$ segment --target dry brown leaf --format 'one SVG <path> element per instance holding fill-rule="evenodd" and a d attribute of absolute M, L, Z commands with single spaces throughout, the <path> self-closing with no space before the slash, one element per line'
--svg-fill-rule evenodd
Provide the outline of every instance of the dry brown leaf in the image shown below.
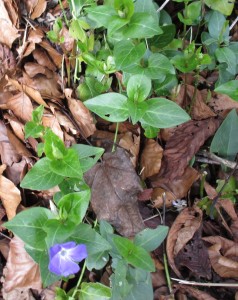
<path fill-rule="evenodd" d="M 0 79 L 6 74 L 10 75 L 11 74 L 12 74 L 16 67 L 16 63 L 15 58 L 12 51 L 5 45 L 0 44 L 0 59 L 1 63 L 0 74 Z"/>
<path fill-rule="evenodd" d="M 15 116 L 5 113 L 4 115 L 4 119 L 6 119 L 9 123 L 14 133 L 21 141 L 25 141 L 24 130 L 24 126 Z"/>
<path fill-rule="evenodd" d="M 3 0 L 4 2 L 5 7 L 12 22 L 14 26 L 19 27 L 19 11 L 18 11 L 19 9 L 17 4 L 18 3 L 13 0 Z"/>
<path fill-rule="evenodd" d="M 207 293 L 196 288 L 192 287 L 188 285 L 183 285 L 179 284 L 178 286 L 177 284 L 173 286 L 177 288 L 184 294 L 187 294 L 198 300 L 219 300 L 211 296 Z"/>
<path fill-rule="evenodd" d="M 33 108 L 31 101 L 28 96 L 24 93 L 22 92 L 20 92 L 8 99 L 7 104 L 8 109 L 12 110 L 13 114 L 25 122 L 30 121 L 32 116 Z"/>
<path fill-rule="evenodd" d="M 0 23 L 0 43 L 7 45 L 10 49 L 12 47 L 12 43 L 13 43 L 15 39 L 19 37 L 18 31 L 14 25 L 12 23 L 11 18 L 10 20 L 6 7 L 5 9 L 4 1 L 0 1 L 0 10 L 1 14 Z"/>
<path fill-rule="evenodd" d="M 10 246 L 9 248 L 9 244 L 10 240 L 6 238 L 4 238 L 0 240 L 0 251 L 3 256 L 5 259 L 6 260 L 7 260 L 9 252 Z"/>
<path fill-rule="evenodd" d="M 16 210 L 21 201 L 21 196 L 20 191 L 14 184 L 14 183 L 2 175 L 0 175 L 0 198 L 5 209 L 9 221 L 10 220 L 16 215 Z"/>
<path fill-rule="evenodd" d="M 208 248 L 208 251 L 212 266 L 215 272 L 220 276 L 224 278 L 237 278 L 238 276 L 238 243 L 236 243 L 230 240 L 224 238 L 220 236 L 212 236 L 210 237 L 204 237 L 203 240 L 213 245 Z"/>
<path fill-rule="evenodd" d="M 51 70 L 54 71 L 56 71 L 56 67 L 54 63 L 52 62 L 47 53 L 47 52 L 40 48 L 37 48 L 37 49 L 33 51 L 33 56 L 36 61 L 42 66 L 46 67 Z"/>
<path fill-rule="evenodd" d="M 164 200 L 163 199 L 162 194 L 165 193 L 165 203 L 167 207 L 171 206 L 173 201 L 177 199 L 181 199 L 185 197 L 190 189 L 194 182 L 199 179 L 200 175 L 198 171 L 190 167 L 187 167 L 184 172 L 181 176 L 170 180 L 165 177 L 161 177 L 156 181 L 156 185 L 157 185 L 161 186 L 159 188 L 155 188 L 153 189 L 152 198 L 154 205 L 154 206 L 158 208 L 163 207 Z M 154 182 L 152 181 L 151 183 L 153 187 L 154 186 Z"/>
<path fill-rule="evenodd" d="M 42 104 L 43 105 L 46 107 L 48 107 L 48 106 L 41 96 L 41 94 L 36 90 L 24 84 L 20 84 L 17 80 L 13 79 L 7 77 L 8 82 L 13 85 L 16 89 L 23 92 L 33 99 L 34 101 L 40 105 Z"/>
<path fill-rule="evenodd" d="M 59 36 L 64 38 L 64 42 L 62 44 L 61 42 L 61 47 L 63 47 L 66 51 L 71 52 L 74 46 L 74 42 L 75 42 L 74 38 L 71 37 L 69 33 L 69 30 L 64 26 L 61 30 L 59 34 Z"/>
<path fill-rule="evenodd" d="M 171 182 L 174 178 L 178 178 L 182 176 L 184 172 L 187 167 L 189 162 L 204 143 L 208 138 L 214 134 L 220 123 L 219 119 L 212 118 L 208 118 L 210 119 L 199 121 L 195 121 L 191 120 L 179 126 L 176 130 L 174 134 L 168 141 L 166 145 L 162 161 L 162 165 L 159 174 L 153 178 L 153 187 L 158 187 L 160 178 L 166 179 Z M 155 180 L 158 179 L 158 182 Z"/>
<path fill-rule="evenodd" d="M 57 116 L 55 116 L 51 114 L 44 114 L 42 118 L 42 122 L 43 126 L 48 127 L 50 127 L 53 132 L 59 137 L 60 137 L 63 142 L 64 135 L 62 130 L 56 117 Z"/>
<path fill-rule="evenodd" d="M 91 201 L 92 207 L 97 216 L 98 219 L 106 220 L 112 224 L 121 235 L 128 236 L 133 236 L 144 228 L 143 221 L 138 209 L 137 200 L 137 195 L 142 189 L 140 184 L 140 180 L 135 171 L 128 154 L 124 149 L 119 148 L 113 153 L 108 153 L 104 154 L 102 162 L 97 164 L 90 170 L 86 173 L 85 179 L 91 188 Z"/>
<path fill-rule="evenodd" d="M 119 145 L 130 152 L 131 156 L 130 159 L 134 167 L 136 167 L 137 164 L 140 147 L 140 130 L 138 127 L 138 130 L 137 135 L 132 133 L 133 132 L 126 132 L 120 137 L 119 141 Z"/>
<path fill-rule="evenodd" d="M 178 215 L 169 231 L 167 238 L 166 250 L 169 263 L 171 267 L 178 277 L 181 277 L 181 273 L 176 267 L 174 258 L 178 253 L 186 244 L 192 238 L 196 231 L 200 228 L 202 220 L 202 211 L 197 207 L 192 208 L 186 208 Z"/>
<path fill-rule="evenodd" d="M 228 112 L 233 109 L 238 109 L 238 102 L 232 99 L 227 95 L 221 94 L 215 94 L 211 99 L 208 104 L 216 113 L 224 117 L 225 117 Z"/>
<path fill-rule="evenodd" d="M 211 117 L 215 117 L 216 115 L 211 109 L 210 107 L 205 104 L 205 99 L 203 99 L 201 92 L 198 90 L 196 90 L 196 97 L 192 107 L 192 110 L 191 115 L 193 120 L 199 120 L 206 119 Z M 185 92 L 187 93 L 186 96 L 186 102 L 190 105 L 192 105 L 192 100 L 194 95 L 195 87 L 192 85 L 186 85 L 186 89 L 184 85 L 182 85 L 180 89 L 179 93 L 176 98 L 177 103 L 182 103 L 185 98 Z"/>
<path fill-rule="evenodd" d="M 61 67 L 62 62 L 62 58 L 63 56 L 54 49 L 48 42 L 43 40 L 40 44 L 41 47 L 45 49 L 48 53 L 51 59 L 57 67 L 59 70 Z"/>
<path fill-rule="evenodd" d="M 53 76 L 51 71 L 46 67 L 40 65 L 37 63 L 29 62 L 24 65 L 24 68 L 27 74 L 30 78 L 32 78 L 39 74 L 43 74 L 44 75 L 48 78 L 52 78 Z"/>
<path fill-rule="evenodd" d="M 24 243 L 19 238 L 15 237 L 10 241 L 10 249 L 6 266 L 4 269 L 5 281 L 3 284 L 3 292 L 7 293 L 18 288 L 23 289 L 35 289 L 39 291 L 41 290 L 42 284 L 40 274 L 39 267 L 27 253 L 24 247 Z"/>
<path fill-rule="evenodd" d="M 72 94 L 72 90 L 70 89 L 65 89 L 65 93 L 70 111 L 72 114 L 75 120 L 79 126 L 82 133 L 86 138 L 93 134 L 94 133 L 96 129 L 95 125 L 93 121 L 93 118 L 90 112 L 80 100 L 73 99 L 71 96 Z"/>
<path fill-rule="evenodd" d="M 34 28 L 31 28 L 29 32 L 29 34 L 27 40 L 30 42 L 37 44 L 41 42 L 44 36 L 44 33 L 42 29 L 38 27 Z"/>
<path fill-rule="evenodd" d="M 32 13 L 30 17 L 32 18 L 30 19 L 34 19 L 33 20 L 41 16 L 44 11 L 45 11 L 47 3 L 46 0 L 38 0 L 36 6 L 34 8 Z"/>
<path fill-rule="evenodd" d="M 160 169 L 161 165 L 161 161 L 163 154 L 163 150 L 162 148 L 155 140 L 151 139 L 147 139 L 146 143 L 141 155 L 141 159 L 140 164 L 142 171 L 141 177 L 142 179 L 143 180 L 158 173 Z"/>

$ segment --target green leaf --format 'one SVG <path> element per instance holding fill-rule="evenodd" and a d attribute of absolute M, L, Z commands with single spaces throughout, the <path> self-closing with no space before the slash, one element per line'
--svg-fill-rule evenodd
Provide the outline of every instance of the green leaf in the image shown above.
<path fill-rule="evenodd" d="M 175 74 L 175 70 L 172 64 L 168 58 L 165 55 L 157 53 L 153 53 L 155 54 L 151 54 L 148 60 L 148 66 L 149 67 L 145 68 L 145 75 L 152 79 L 158 79 L 162 81 L 164 80 L 167 74 Z"/>
<path fill-rule="evenodd" d="M 84 102 L 84 104 L 87 108 L 95 113 L 104 119 L 113 122 L 121 122 L 125 121 L 128 117 L 127 99 L 124 95 L 116 93 L 109 93 L 101 95 L 100 95 Z"/>
<path fill-rule="evenodd" d="M 83 176 L 83 174 L 79 160 L 79 158 L 76 150 L 72 148 L 68 149 L 67 150 L 67 154 L 61 159 L 56 160 L 56 159 L 51 161 L 50 163 L 50 167 L 51 171 L 61 176 L 75 178 L 80 178 L 80 180 Z"/>
<path fill-rule="evenodd" d="M 37 124 L 41 124 L 42 118 L 44 111 L 44 106 L 42 105 L 38 106 L 32 113 L 32 121 Z"/>
<path fill-rule="evenodd" d="M 226 0 L 206 0 L 204 1 L 207 6 L 214 10 L 216 10 L 227 16 L 231 15 L 232 12 L 234 7 L 234 1 Z"/>
<path fill-rule="evenodd" d="M 218 48 L 215 52 L 216 57 L 219 62 L 222 63 L 226 63 L 227 65 L 227 66 L 226 70 L 232 74 L 234 75 L 236 74 L 237 58 L 235 54 L 232 50 L 227 47 L 222 47 L 224 48 Z"/>
<path fill-rule="evenodd" d="M 46 134 L 44 136 L 45 143 L 44 146 L 44 151 L 47 157 L 52 160 L 55 159 L 61 159 L 67 154 L 67 150 L 65 146 L 63 141 L 54 133 L 50 130 L 47 130 Z"/>
<path fill-rule="evenodd" d="M 161 225 L 154 229 L 147 228 L 135 235 L 134 244 L 142 247 L 146 250 L 148 251 L 152 251 L 159 247 L 166 237 L 169 229 L 167 226 L 163 226 Z"/>
<path fill-rule="evenodd" d="M 107 263 L 109 259 L 108 251 L 104 251 L 106 252 L 101 252 L 93 254 L 87 257 L 86 261 L 87 269 L 91 271 L 92 269 L 101 270 Z"/>
<path fill-rule="evenodd" d="M 116 67 L 120 70 L 122 70 L 126 72 L 131 69 L 134 65 L 138 63 L 139 64 L 140 59 L 143 57 L 146 51 L 146 47 L 144 43 L 139 43 L 141 44 L 134 45 L 132 41 L 128 40 L 122 40 L 124 41 L 119 42 L 115 45 L 113 53 L 115 58 Z"/>
<path fill-rule="evenodd" d="M 215 89 L 215 92 L 228 95 L 229 96 L 236 101 L 238 101 L 238 80 L 232 80 L 230 81 L 225 83 L 219 86 Z"/>
<path fill-rule="evenodd" d="M 26 189 L 39 190 L 47 190 L 53 187 L 58 185 L 59 183 L 63 181 L 64 177 L 56 174 L 50 169 L 51 160 L 47 158 L 43 158 L 39 160 L 25 176 L 20 184 L 21 187 Z"/>
<path fill-rule="evenodd" d="M 175 126 L 190 120 L 190 118 L 188 114 L 179 106 L 175 103 L 171 101 L 164 98 L 154 98 L 147 101 L 145 102 L 148 104 L 148 108 L 142 119 L 142 123 L 145 124 L 144 123 L 153 127 L 158 128 L 167 128 Z"/>
<path fill-rule="evenodd" d="M 77 20 L 72 20 L 72 21 L 69 28 L 69 32 L 70 36 L 77 40 L 79 40 L 83 43 L 85 43 L 87 40 L 87 36 L 84 30 L 81 26 L 80 21 L 76 19 Z"/>
<path fill-rule="evenodd" d="M 142 122 L 144 121 L 142 119 L 141 124 L 142 126 L 145 131 L 144 134 L 147 138 L 156 138 L 158 136 L 159 128 L 156 128 L 148 125 Z"/>
<path fill-rule="evenodd" d="M 78 86 L 77 89 L 77 94 L 81 101 L 85 101 L 86 100 L 94 97 L 101 94 L 101 93 L 106 91 L 109 87 L 103 84 L 93 77 L 85 77 L 85 81 Z"/>
<path fill-rule="evenodd" d="M 72 240 L 73 240 L 79 244 L 83 243 L 87 246 L 88 256 L 93 255 L 97 253 L 102 253 L 106 251 L 106 250 L 110 250 L 111 248 L 110 244 L 100 235 L 93 229 L 92 229 L 90 225 L 82 223 L 76 227 L 75 232 L 71 235 Z"/>
<path fill-rule="evenodd" d="M 134 6 L 135 4 L 135 12 L 138 13 L 138 12 L 143 13 L 147 13 L 151 15 L 154 19 L 157 24 L 159 23 L 159 18 L 160 14 L 157 11 L 157 9 L 154 2 L 151 0 L 141 0 L 139 1 L 135 1 Z"/>
<path fill-rule="evenodd" d="M 67 215 L 67 219 L 68 219 L 76 224 L 77 224 L 81 223 L 86 213 L 89 203 L 91 194 L 89 188 L 88 190 L 80 192 L 67 194 L 68 195 L 63 196 L 58 203 L 58 207 L 62 210 L 63 213 Z"/>
<path fill-rule="evenodd" d="M 216 11 L 212 11 L 209 19 L 208 26 L 208 30 L 211 37 L 216 39 L 217 40 L 219 39 L 224 29 L 225 24 L 226 20 L 226 19 L 223 14 Z"/>
<path fill-rule="evenodd" d="M 129 99 L 128 98 L 127 106 L 128 104 L 128 109 L 132 122 L 133 125 L 137 123 L 143 116 L 147 110 L 148 106 L 146 102 L 142 102 L 136 103 L 133 101 Z"/>
<path fill-rule="evenodd" d="M 105 151 L 103 148 L 95 147 L 87 145 L 81 144 L 76 144 L 71 147 L 73 148 L 77 151 L 79 158 L 81 167 L 83 171 L 83 173 L 87 171 L 95 165 Z"/>
<path fill-rule="evenodd" d="M 150 92 L 151 88 L 151 80 L 147 77 L 143 75 L 133 75 L 135 76 L 131 76 L 127 84 L 127 94 L 129 98 L 130 99 L 134 101 L 139 102 L 144 101 L 148 96 Z"/>
<path fill-rule="evenodd" d="M 49 210 L 45 208 L 41 207 L 34 207 L 23 211 L 18 214 L 11 220 L 5 223 L 4 222 L 4 227 L 10 230 L 21 239 L 25 242 L 24 243 L 36 249 L 42 250 L 46 248 L 45 237 L 46 237 L 46 233 L 43 229 L 44 224 L 51 218 L 54 218 L 54 214 Z"/>
<path fill-rule="evenodd" d="M 130 19 L 132 16 L 134 12 L 134 5 L 133 0 L 114 0 L 114 7 L 120 17 L 123 18 Z"/>
<path fill-rule="evenodd" d="M 163 48 L 168 45 L 174 39 L 176 32 L 176 28 L 174 24 L 169 24 L 171 25 L 165 25 L 160 28 L 163 30 L 163 33 L 159 35 L 155 36 L 149 40 L 149 44 L 150 44 L 152 48 L 159 49 Z"/>
<path fill-rule="evenodd" d="M 152 16 L 148 13 L 135 13 L 132 17 L 130 21 L 126 26 L 121 29 L 121 31 L 125 38 L 139 38 L 137 39 L 146 38 L 150 38 L 154 36 L 162 33 L 162 31 L 159 26 L 158 24 Z"/>
<path fill-rule="evenodd" d="M 95 6 L 90 8 L 86 8 L 85 10 L 88 14 L 88 18 L 91 19 L 97 23 L 97 27 L 99 27 L 103 26 L 107 28 L 110 24 L 111 20 L 112 20 L 113 16 L 117 16 L 117 14 L 114 8 L 107 5 L 101 5 L 99 6 Z"/>
<path fill-rule="evenodd" d="M 210 149 L 211 152 L 214 152 L 223 157 L 232 160 L 234 160 L 238 151 L 238 134 L 237 136 L 238 128 L 238 117 L 235 109 L 233 109 L 227 116 L 217 131 L 212 141 Z"/>
<path fill-rule="evenodd" d="M 83 282 L 81 286 L 80 292 L 79 294 L 80 300 L 103 300 L 110 299 L 112 295 L 111 294 L 111 289 L 108 287 L 99 283 L 87 283 Z"/>
<path fill-rule="evenodd" d="M 140 269 L 146 270 L 150 272 L 154 272 L 155 270 L 154 264 L 148 252 L 141 247 L 139 246 L 134 245 L 130 240 L 119 236 L 115 236 L 113 239 L 114 242 L 116 247 L 120 254 L 127 262 Z"/>
<path fill-rule="evenodd" d="M 25 137 L 26 139 L 30 137 L 37 138 L 42 137 L 44 129 L 44 126 L 42 125 L 38 125 L 34 122 L 32 121 L 28 121 L 30 122 L 27 122 L 24 128 L 25 130 Z"/>
<path fill-rule="evenodd" d="M 175 75 L 170 75 L 170 74 L 166 76 L 165 80 L 161 82 L 158 80 L 154 80 L 153 83 L 154 92 L 159 96 L 166 96 L 170 95 L 171 90 L 178 84 L 177 76 Z"/>

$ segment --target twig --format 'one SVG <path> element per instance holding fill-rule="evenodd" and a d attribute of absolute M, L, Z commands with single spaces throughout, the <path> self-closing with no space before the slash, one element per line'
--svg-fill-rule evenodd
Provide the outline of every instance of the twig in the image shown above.
<path fill-rule="evenodd" d="M 224 287 L 238 287 L 238 283 L 204 283 L 192 281 L 183 280 L 175 278 L 170 278 L 174 281 L 176 281 L 180 284 L 191 285 L 202 286 L 221 287 L 219 286 Z"/>
<path fill-rule="evenodd" d="M 221 158 L 214 154 L 209 152 L 204 152 L 206 151 L 198 153 L 198 155 L 200 155 L 206 158 L 208 158 L 208 160 L 204 162 L 206 162 L 212 164 L 223 164 L 223 165 L 232 169 L 236 168 L 236 162 L 233 162 L 226 159 Z M 198 160 L 200 160 L 201 162 L 201 159 L 199 157 L 195 159 Z"/>
<path fill-rule="evenodd" d="M 159 12 L 167 5 L 170 0 L 167 0 L 158 8 L 157 12 Z"/>
<path fill-rule="evenodd" d="M 230 30 L 233 28 L 238 21 L 238 15 L 236 18 L 230 26 L 229 29 Z"/>

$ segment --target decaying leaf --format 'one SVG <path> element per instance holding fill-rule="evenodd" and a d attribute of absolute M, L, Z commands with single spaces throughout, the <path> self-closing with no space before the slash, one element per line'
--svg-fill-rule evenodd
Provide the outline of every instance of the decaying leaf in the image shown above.
<path fill-rule="evenodd" d="M 112 153 L 107 153 L 103 156 L 103 160 L 101 163 L 97 163 L 93 168 L 86 173 L 85 179 L 91 188 L 92 195 L 91 200 L 92 207 L 97 216 L 98 219 L 106 220 L 112 224 L 121 235 L 128 236 L 133 236 L 138 232 L 142 230 L 144 226 L 137 204 L 137 194 L 142 190 L 139 178 L 136 173 L 131 162 L 128 154 L 124 149 L 118 148 L 116 152 Z"/>
<path fill-rule="evenodd" d="M 82 133 L 86 138 L 91 135 L 93 134 L 96 129 L 92 116 L 88 109 L 85 106 L 80 100 L 73 99 L 71 96 L 72 94 L 72 90 L 70 89 L 65 89 L 65 96 L 66 96 L 69 108 L 75 120 L 78 124 Z"/>
<path fill-rule="evenodd" d="M 62 141 L 64 136 L 63 133 L 63 132 L 56 117 L 57 116 L 55 116 L 51 114 L 44 114 L 42 118 L 42 122 L 43 126 L 48 127 L 50 127 L 53 132 L 61 138 Z"/>
<path fill-rule="evenodd" d="M 31 119 L 33 108 L 31 101 L 28 96 L 24 93 L 22 92 L 20 92 L 8 99 L 7 104 L 8 109 L 12 110 L 14 114 L 22 120 L 26 122 L 31 120 Z"/>
<path fill-rule="evenodd" d="M 47 52 L 40 48 L 38 48 L 33 51 L 33 56 L 36 61 L 42 66 L 46 67 L 51 70 L 54 71 L 56 70 L 56 66 L 55 65 L 49 57 L 47 53 Z"/>
<path fill-rule="evenodd" d="M 202 220 L 202 212 L 197 206 L 192 208 L 185 208 L 178 216 L 170 229 L 167 239 L 166 249 L 167 253 L 168 260 L 171 267 L 174 271 L 178 277 L 181 277 L 181 273 L 176 267 L 174 258 L 179 252 L 185 246 L 189 240 L 191 240 L 197 230 L 200 228 Z"/>
<path fill-rule="evenodd" d="M 145 146 L 142 152 L 141 157 L 140 166 L 142 170 L 142 172 L 141 176 L 143 180 L 149 177 L 159 173 L 159 172 L 161 165 L 161 161 L 163 154 L 163 150 L 161 146 L 154 140 L 152 139 L 148 139 L 145 144 Z"/>
<path fill-rule="evenodd" d="M 229 111 L 235 108 L 236 109 L 238 109 L 238 102 L 232 99 L 227 95 L 221 94 L 215 94 L 210 100 L 208 105 L 218 114 L 224 117 L 226 116 Z"/>
<path fill-rule="evenodd" d="M 133 133 L 129 131 L 124 133 L 120 138 L 119 143 L 119 145 L 130 152 L 131 156 L 131 158 L 130 158 L 134 167 L 136 167 L 137 164 L 140 147 L 140 130 L 138 127 L 138 134 L 133 134 Z"/>
<path fill-rule="evenodd" d="M 10 75 L 14 70 L 16 66 L 16 63 L 15 58 L 12 51 L 5 45 L 0 44 L 0 59 L 1 63 L 0 74 L 0 80 L 5 74 L 9 74 Z"/>
<path fill-rule="evenodd" d="M 8 13 L 5 7 L 4 2 L 5 1 L 0 1 L 0 9 L 1 13 L 0 24 L 0 43 L 7 45 L 10 49 L 12 45 L 12 44 L 17 37 L 19 37 L 18 31 L 14 25 L 13 25 Z"/>
<path fill-rule="evenodd" d="M 19 289 L 19 290 L 32 289 L 41 290 L 42 284 L 40 274 L 39 267 L 28 254 L 24 248 L 24 244 L 19 238 L 15 237 L 10 241 L 10 249 L 6 266 L 4 269 L 4 275 L 3 292 L 6 293 Z"/>
<path fill-rule="evenodd" d="M 211 296 L 207 293 L 196 288 L 192 287 L 188 285 L 183 285 L 179 284 L 181 285 L 174 285 L 176 289 L 177 288 L 178 288 L 182 294 L 191 296 L 193 299 L 202 300 L 217 300 L 217 299 Z M 185 296 L 186 298 L 184 299 L 190 299 Z M 182 297 L 181 299 L 183 299 Z"/>
<path fill-rule="evenodd" d="M 220 276 L 224 278 L 237 278 L 238 276 L 238 243 L 236 243 L 220 236 L 211 236 L 209 237 L 204 237 L 203 240 L 212 244 L 208 249 L 208 251 L 212 266 L 215 272 Z"/>
<path fill-rule="evenodd" d="M 14 183 L 2 175 L 0 175 L 0 194 L 0 198 L 5 209 L 9 221 L 10 220 L 16 215 L 16 210 L 21 201 L 21 196 L 20 191 L 14 184 Z M 6 166 L 2 165 L 1 171 L 0 174 L 5 170 Z"/>

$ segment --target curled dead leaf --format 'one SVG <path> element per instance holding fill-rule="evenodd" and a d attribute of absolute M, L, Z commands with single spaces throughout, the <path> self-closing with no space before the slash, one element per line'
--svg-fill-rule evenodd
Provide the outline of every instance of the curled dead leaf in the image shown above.
<path fill-rule="evenodd" d="M 72 90 L 70 89 L 65 89 L 65 93 L 70 111 L 72 114 L 75 120 L 79 126 L 81 131 L 82 131 L 83 136 L 86 137 L 86 138 L 94 133 L 96 129 L 95 125 L 93 121 L 93 118 L 90 112 L 80 100 L 73 99 L 71 96 L 72 94 Z"/>
<path fill-rule="evenodd" d="M 167 238 L 166 250 L 169 263 L 171 267 L 178 277 L 181 277 L 181 274 L 177 267 L 175 263 L 175 257 L 178 253 L 186 244 L 192 238 L 196 231 L 200 228 L 202 220 L 202 212 L 197 206 L 192 208 L 186 208 L 178 215 L 169 231 Z"/>

